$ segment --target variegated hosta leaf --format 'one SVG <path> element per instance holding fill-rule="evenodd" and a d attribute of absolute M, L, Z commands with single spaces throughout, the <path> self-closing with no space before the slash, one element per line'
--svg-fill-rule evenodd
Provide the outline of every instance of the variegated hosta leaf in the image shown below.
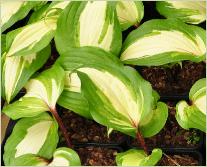
<path fill-rule="evenodd" d="M 41 50 L 49 44 L 54 35 L 56 27 L 57 18 L 52 17 L 48 17 L 48 18 L 40 20 L 40 21 L 30 24 L 15 30 L 7 34 L 6 41 L 7 41 L 6 48 L 6 55 L 7 57 L 14 56 L 26 56 L 37 52 Z"/>
<path fill-rule="evenodd" d="M 61 12 L 56 10 L 61 10 L 61 11 L 66 8 L 66 6 L 72 1 L 54 1 L 50 4 L 47 4 L 45 5 L 37 11 L 32 14 L 30 18 L 28 24 L 29 22 L 29 24 L 40 20 L 44 18 L 45 17 L 51 16 L 50 15 L 50 13 L 56 12 L 58 12 L 52 15 L 54 17 L 56 14 L 57 16 L 58 17 Z"/>
<path fill-rule="evenodd" d="M 206 132 L 206 78 L 205 78 L 198 80 L 193 86 L 190 91 L 189 95 L 192 105 L 188 105 L 186 101 L 180 101 L 176 106 L 176 118 L 180 126 L 185 129 L 194 128 L 198 129 L 204 132 Z"/>
<path fill-rule="evenodd" d="M 159 162 L 162 157 L 162 150 L 160 149 L 153 149 L 151 155 L 147 156 L 145 152 L 143 150 L 131 149 L 127 151 L 122 153 L 118 153 L 116 156 L 116 162 L 117 166 L 154 166 Z"/>
<path fill-rule="evenodd" d="M 206 2 L 204 1 L 159 1 L 161 2 L 156 2 L 156 6 L 159 13 L 167 18 L 176 18 L 180 19 L 185 22 L 188 23 L 194 24 L 198 24 L 206 20 Z"/>
<path fill-rule="evenodd" d="M 124 63 L 129 64 L 141 65 L 148 66 L 164 65 L 164 64 L 176 62 L 185 60 L 189 60 L 195 62 L 199 62 L 205 60 L 206 48 L 205 42 L 206 40 L 205 30 L 199 27 L 188 25 L 178 20 L 174 19 L 158 19 L 154 20 L 151 20 L 143 24 L 137 29 L 131 32 L 125 41 L 122 50 L 121 59 Z"/>
<path fill-rule="evenodd" d="M 71 149 L 63 147 L 56 149 L 53 155 L 53 158 L 51 162 L 47 159 L 45 159 L 36 155 L 30 154 L 26 154 L 18 158 L 14 161 L 12 165 L 15 166 L 80 166 L 81 164 L 80 159 L 77 153 Z"/>
<path fill-rule="evenodd" d="M 61 64 L 65 71 L 65 85 L 64 90 L 60 97 L 58 101 L 58 104 L 73 111 L 78 114 L 87 118 L 91 118 L 91 116 L 89 112 L 87 99 L 82 95 L 81 90 L 81 82 L 75 70 L 81 67 L 86 67 L 91 64 L 99 64 L 105 62 L 103 63 L 112 64 L 116 64 L 120 66 L 122 65 L 119 59 L 113 55 L 101 49 L 90 47 L 83 47 L 79 48 L 71 49 L 64 53 L 57 61 Z"/>
<path fill-rule="evenodd" d="M 24 117 L 30 117 L 38 115 L 43 112 L 53 110 L 55 109 L 56 103 L 59 97 L 62 92 L 64 85 L 64 70 L 58 65 L 54 65 L 53 67 L 41 73 L 40 75 L 33 79 L 30 79 L 26 86 L 25 87 L 27 91 L 27 93 L 21 98 L 17 101 L 11 104 L 6 106 L 3 110 L 4 113 L 8 116 L 13 119 L 16 119 Z"/>
<path fill-rule="evenodd" d="M 88 101 L 91 115 L 95 121 L 106 126 L 122 132 L 128 135 L 135 137 L 137 131 L 144 131 L 141 127 L 148 127 L 154 123 L 159 125 L 154 129 L 157 131 L 151 131 L 143 134 L 144 137 L 152 136 L 161 130 L 165 123 L 167 116 L 167 114 L 163 114 L 159 117 L 153 118 L 154 111 L 153 113 L 154 98 L 152 95 L 152 89 L 150 84 L 146 81 L 133 69 L 129 67 L 122 67 L 111 64 L 101 64 L 97 65 L 85 67 L 78 69 L 78 75 L 81 81 L 81 90 Z M 161 106 L 159 106 L 155 113 L 160 113 Z"/>
<path fill-rule="evenodd" d="M 6 99 L 7 103 L 11 103 L 10 102 L 22 88 L 26 83 L 31 76 L 46 62 L 50 55 L 50 46 L 45 47 L 42 51 L 25 56 L 14 56 L 10 57 L 4 56 L 3 61 L 2 59 L 3 65 L 2 76 L 2 83 L 1 81 L 2 87 L 2 94 L 5 99 Z"/>
<path fill-rule="evenodd" d="M 58 20 L 57 28 L 57 32 L 55 36 L 55 40 L 58 52 L 62 55 L 69 47 L 73 47 L 92 46 L 101 48 L 114 54 L 114 55 L 118 55 L 120 51 L 121 43 L 121 31 L 119 23 L 117 18 L 116 11 L 116 2 L 100 1 L 89 1 L 81 2 L 75 1 L 77 2 L 71 2 L 65 9 L 60 16 Z"/>
<path fill-rule="evenodd" d="M 40 4 L 42 2 L 34 1 L 11 1 L 3 0 L 5 1 L 1 1 L 1 30 L 2 32 L 6 30 L 6 29 L 10 27 L 16 22 L 19 20 L 23 19 L 28 14 L 30 10 Z"/>
<path fill-rule="evenodd" d="M 190 99 L 197 108 L 206 115 L 206 78 L 204 78 L 199 80 L 192 86 L 192 87 L 189 93 L 189 97 Z"/>
<path fill-rule="evenodd" d="M 29 118 L 24 118 L 18 121 L 15 126 L 12 133 L 8 139 L 7 140 L 4 149 L 4 153 L 3 157 L 5 165 L 12 165 L 16 158 L 20 157 L 26 154 L 34 154 L 44 158 L 48 159 L 52 158 L 53 152 L 55 151 L 58 141 L 58 126 L 56 122 L 49 114 L 45 113 L 35 117 Z"/>
<path fill-rule="evenodd" d="M 144 15 L 144 7 L 142 2 L 140 1 L 118 1 L 117 4 L 116 9 L 119 22 L 121 26 L 122 30 L 123 31 L 127 29 L 131 26 L 135 25 L 136 26 L 140 23 Z"/>

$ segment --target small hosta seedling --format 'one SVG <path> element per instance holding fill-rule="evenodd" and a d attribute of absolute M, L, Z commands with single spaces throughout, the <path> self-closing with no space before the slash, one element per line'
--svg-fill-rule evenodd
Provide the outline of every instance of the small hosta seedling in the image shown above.
<path fill-rule="evenodd" d="M 148 137 L 152 136 L 156 134 L 162 129 L 165 124 L 168 114 L 168 110 L 166 104 L 161 102 L 157 102 L 159 98 L 157 94 L 153 91 L 151 85 L 140 76 L 135 70 L 130 67 L 120 66 L 114 63 L 108 64 L 103 61 L 98 63 L 92 62 L 85 67 L 84 66 L 76 70 L 81 82 L 81 91 L 88 102 L 90 110 L 91 115 L 95 121 L 103 125 L 114 129 L 136 138 L 140 140 L 143 147 L 145 147 L 143 137 L 141 136 Z M 146 148 L 144 148 L 146 152 Z"/>
<path fill-rule="evenodd" d="M 147 66 L 156 66 L 185 60 L 189 60 L 195 62 L 199 62 L 205 60 L 206 48 L 205 42 L 206 40 L 206 33 L 204 29 L 192 25 L 188 25 L 179 20 L 173 19 L 154 19 L 156 20 L 151 20 L 144 23 L 137 29 L 131 32 L 128 36 L 123 45 L 121 56 L 120 58 L 124 63 L 129 64 Z"/>
<path fill-rule="evenodd" d="M 160 2 L 156 2 L 156 6 L 159 13 L 167 18 L 177 18 L 187 23 L 194 24 L 198 24 L 205 21 L 206 19 L 206 2 L 204 1 L 158 1 Z"/>
<path fill-rule="evenodd" d="M 153 166 L 157 164 L 162 157 L 162 150 L 160 149 L 153 149 L 151 155 L 146 155 L 146 154 L 143 150 L 131 149 L 127 151 L 122 153 L 118 153 L 116 156 L 116 162 L 117 166 Z"/>
<path fill-rule="evenodd" d="M 121 26 L 122 30 L 123 31 L 129 28 L 129 27 L 134 25 L 136 27 L 138 26 L 142 19 L 144 15 L 144 7 L 142 2 L 140 1 L 118 1 L 116 7 L 117 14 L 119 22 Z"/>
<path fill-rule="evenodd" d="M 3 32 L 10 27 L 15 23 L 20 20 L 27 16 L 30 10 L 40 5 L 42 5 L 43 2 L 33 1 L 10 1 L 4 0 L 6 1 L 1 1 L 1 31 Z"/>
<path fill-rule="evenodd" d="M 53 67 L 43 72 L 35 78 L 30 79 L 26 86 L 25 86 L 27 93 L 21 98 L 17 101 L 3 108 L 3 112 L 12 119 L 18 119 L 24 117 L 31 117 L 36 116 L 42 113 L 47 111 L 51 112 L 57 121 L 59 125 L 68 146 L 68 147 L 72 147 L 69 137 L 61 119 L 58 114 L 56 108 L 56 103 L 59 97 L 63 90 L 64 84 L 64 78 L 65 74 L 63 69 L 62 68 L 62 67 L 57 64 L 56 63 Z"/>
<path fill-rule="evenodd" d="M 73 47 L 92 46 L 101 48 L 114 54 L 118 56 L 121 48 L 121 29 L 117 18 L 116 11 L 116 3 L 107 1 L 87 1 L 83 2 L 74 1 L 69 4 L 61 14 L 58 20 L 57 28 L 57 32 L 55 38 L 56 45 L 58 52 L 62 55 L 69 47 Z"/>
<path fill-rule="evenodd" d="M 3 157 L 5 165 L 18 165 L 14 163 L 16 159 L 26 154 L 34 154 L 42 157 L 48 159 L 52 158 L 53 152 L 55 151 L 58 141 L 58 126 L 55 120 L 47 113 L 43 113 L 35 117 L 27 118 L 23 118 L 18 121 L 15 126 L 12 132 L 12 133 L 7 140 L 4 149 L 4 153 Z"/>
<path fill-rule="evenodd" d="M 206 78 L 204 78 L 199 80 L 192 86 L 192 87 L 189 94 L 190 104 L 191 102 L 190 106 L 186 101 L 180 101 L 176 106 L 176 119 L 181 127 L 188 130 L 190 128 L 195 128 L 200 130 L 204 132 L 206 132 Z"/>
<path fill-rule="evenodd" d="M 77 153 L 71 149 L 63 147 L 56 149 L 54 153 L 53 154 L 52 160 L 43 158 L 39 156 L 32 154 L 26 154 L 20 157 L 15 159 L 11 165 L 18 166 L 81 166 L 80 158 L 79 157 Z"/>

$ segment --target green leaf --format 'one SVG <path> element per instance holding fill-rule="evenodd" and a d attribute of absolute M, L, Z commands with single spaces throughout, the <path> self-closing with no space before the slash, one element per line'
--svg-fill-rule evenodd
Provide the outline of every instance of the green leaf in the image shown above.
<path fill-rule="evenodd" d="M 2 56 L 5 51 L 6 49 L 6 34 L 1 34 L 1 54 Z"/>
<path fill-rule="evenodd" d="M 143 136 L 146 137 L 150 137 L 155 135 L 160 132 L 160 131 L 164 126 L 167 120 L 168 116 L 168 108 L 166 104 L 162 102 L 158 102 L 157 104 L 157 108 L 151 111 L 152 113 L 145 119 L 140 122 L 140 130 Z"/>
<path fill-rule="evenodd" d="M 51 166 L 81 166 L 80 158 L 79 157 L 77 153 L 73 150 L 69 148 L 66 148 L 63 147 L 59 148 L 54 152 L 53 157 L 53 161 L 48 165 Z"/>
<path fill-rule="evenodd" d="M 206 40 L 206 34 L 205 30 L 199 27 L 194 26 L 185 24 L 181 21 L 174 19 L 157 19 L 148 21 L 143 24 L 137 29 L 131 32 L 128 36 L 123 45 L 121 57 L 120 58 L 124 63 L 129 64 L 147 66 L 157 66 L 166 64 L 185 60 L 189 60 L 195 62 L 199 62 L 205 60 L 206 48 L 205 42 Z"/>
<path fill-rule="evenodd" d="M 116 7 L 117 14 L 119 22 L 121 26 L 122 30 L 123 31 L 127 29 L 131 26 L 135 25 L 136 26 L 140 23 L 144 15 L 144 7 L 142 2 L 140 1 L 118 1 Z"/>
<path fill-rule="evenodd" d="M 156 2 L 156 7 L 159 13 L 167 18 L 176 18 L 181 20 L 187 23 L 194 24 L 198 24 L 205 21 L 206 19 L 206 2 L 204 1 L 158 1 L 160 2 Z"/>
<path fill-rule="evenodd" d="M 34 154 L 44 158 L 48 159 L 52 158 L 53 152 L 55 151 L 58 141 L 58 126 L 56 122 L 49 114 L 45 113 L 35 117 L 29 118 L 24 118 L 18 121 L 15 126 L 12 132 L 12 133 L 7 140 L 4 149 L 4 153 L 3 157 L 5 165 L 7 166 L 13 164 L 16 158 L 26 154 Z"/>
<path fill-rule="evenodd" d="M 202 112 L 194 105 L 190 106 L 184 101 L 180 101 L 176 106 L 176 116 L 175 116 L 178 123 L 182 128 L 187 129 L 187 130 L 191 128 L 195 128 L 200 130 L 204 132 L 206 132 L 206 114 Z"/>
<path fill-rule="evenodd" d="M 40 3 L 42 2 L 34 1 L 14 1 L 16 2 L 10 1 L 2 1 L 1 6 L 1 31 L 3 32 L 10 27 L 15 23 L 20 20 L 27 16 L 27 15 L 31 9 L 32 9 Z"/>
<path fill-rule="evenodd" d="M 27 56 L 34 53 L 37 53 L 48 45 L 54 36 L 55 31 L 56 27 L 57 18 L 51 17 L 49 17 L 34 23 L 25 26 L 18 29 L 12 31 L 7 34 L 6 41 L 7 42 L 6 47 L 6 55 L 7 57 L 14 56 Z"/>
<path fill-rule="evenodd" d="M 11 104 L 6 106 L 3 110 L 4 113 L 8 116 L 13 119 L 17 119 L 23 117 L 31 117 L 39 114 L 45 111 L 55 110 L 56 103 L 59 97 L 62 92 L 64 85 L 64 71 L 60 66 L 56 64 L 51 68 L 43 72 L 35 78 L 34 79 L 30 79 L 26 86 L 27 93 L 21 98 L 17 101 Z"/>
<path fill-rule="evenodd" d="M 32 23 L 36 22 L 42 19 L 51 13 L 56 11 L 57 12 L 56 16 L 57 15 L 59 16 L 62 11 L 71 1 L 54 1 L 50 4 L 45 5 L 35 12 L 33 13 L 32 14 L 28 22 L 29 24 Z"/>
<path fill-rule="evenodd" d="M 6 57 L 6 55 L 3 59 L 2 82 L 2 93 L 8 104 L 13 99 L 26 83 L 31 76 L 39 69 L 45 64 L 50 55 L 50 46 L 48 46 L 39 52 L 24 56 L 18 56 Z"/>
<path fill-rule="evenodd" d="M 143 150 L 142 150 L 131 149 L 127 151 L 122 153 L 118 153 L 116 157 L 116 160 L 117 166 L 153 166 L 157 164 L 160 160 L 162 156 L 162 150 L 160 149 L 153 149 L 151 155 L 147 156 Z"/>
<path fill-rule="evenodd" d="M 147 123 L 150 122 L 153 107 L 153 103 L 152 89 L 150 84 L 146 81 L 133 69 L 129 67 L 117 66 L 113 64 L 102 64 L 100 63 L 98 64 L 78 69 L 78 75 L 81 81 L 81 90 L 83 94 L 88 101 L 91 115 L 95 121 L 103 125 L 114 129 L 122 132 L 126 134 L 134 137 L 139 129 L 142 131 L 140 124 L 143 120 L 147 120 Z M 161 121 L 160 125 L 155 128 L 156 132 L 151 133 L 157 133 L 158 129 L 161 128 L 161 125 L 165 126 L 164 125 L 167 115 L 163 115 L 161 119 L 157 120 Z M 152 120 L 155 124 L 158 122 Z"/>
<path fill-rule="evenodd" d="M 81 90 L 81 84 L 80 80 L 77 75 L 76 70 L 81 67 L 86 67 L 91 64 L 97 64 L 105 62 L 105 63 L 112 64 L 110 63 L 116 64 L 120 66 L 122 66 L 122 65 L 119 59 L 113 55 L 104 51 L 104 50 L 92 47 L 83 47 L 81 48 L 71 49 L 64 53 L 57 61 L 60 65 L 61 64 L 65 71 L 65 85 L 64 90 L 59 99 L 58 102 L 59 105 L 71 110 L 76 113 L 87 118 L 92 119 L 92 118 L 89 111 L 87 99 L 82 95 Z"/>
<path fill-rule="evenodd" d="M 75 2 L 71 2 L 65 9 L 61 14 L 58 20 L 57 27 L 57 32 L 55 36 L 55 41 L 58 52 L 62 55 L 69 48 L 73 47 L 92 46 L 101 48 L 114 54 L 118 56 L 121 48 L 122 38 L 121 33 L 121 29 L 117 18 L 115 2 L 101 1 L 89 1 L 81 2 L 77 1 Z"/>
<path fill-rule="evenodd" d="M 80 159 L 77 153 L 71 149 L 63 147 L 56 149 L 53 155 L 53 157 L 52 161 L 48 160 L 38 156 L 31 154 L 26 154 L 17 158 L 16 159 L 11 165 L 16 166 L 80 166 L 81 164 Z"/>

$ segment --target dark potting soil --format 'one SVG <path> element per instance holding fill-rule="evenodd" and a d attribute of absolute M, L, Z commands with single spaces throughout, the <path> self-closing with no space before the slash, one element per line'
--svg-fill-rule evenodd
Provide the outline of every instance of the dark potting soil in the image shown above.
<path fill-rule="evenodd" d="M 198 63 L 194 63 L 189 61 L 185 61 L 183 62 L 182 63 L 182 67 L 178 64 L 176 64 L 171 67 L 142 67 L 139 71 L 143 77 L 151 83 L 153 88 L 158 91 L 161 95 L 173 95 L 178 94 L 183 95 L 188 95 L 188 93 L 193 84 L 198 80 L 205 77 L 206 73 L 206 64 L 203 62 Z"/>
<path fill-rule="evenodd" d="M 181 128 L 177 122 L 175 118 L 175 114 L 176 112 L 175 107 L 176 103 L 174 102 L 167 102 L 168 108 L 168 118 L 166 123 L 164 127 L 158 134 L 154 136 L 149 138 L 145 138 L 145 141 L 148 146 L 155 147 L 194 147 L 198 146 L 200 140 L 201 140 L 199 131 L 194 129 L 186 130 Z M 140 146 L 139 142 L 136 141 L 138 140 L 131 139 L 130 143 L 132 143 L 129 145 L 136 146 Z"/>
<path fill-rule="evenodd" d="M 69 136 L 71 136 L 71 138 L 72 142 L 81 143 L 89 142 L 104 143 L 118 143 L 118 144 L 124 141 L 126 136 L 116 131 L 113 131 L 108 138 L 107 133 L 107 128 L 99 124 L 92 120 L 89 120 L 74 113 L 75 112 L 71 112 L 68 110 L 63 110 L 61 116 L 62 119 L 64 124 L 67 129 Z"/>
<path fill-rule="evenodd" d="M 199 165 L 198 162 L 199 161 L 195 158 L 189 155 L 185 155 L 181 154 L 183 155 L 170 155 L 164 156 L 164 154 L 161 160 L 158 165 L 161 166 L 179 166 L 177 165 L 182 166 L 195 166 Z"/>
<path fill-rule="evenodd" d="M 79 156 L 81 160 L 81 164 L 85 166 L 114 166 L 116 165 L 115 158 L 118 151 L 114 149 L 101 147 L 95 147 L 89 146 L 91 147 L 77 148 L 76 150 L 79 155 Z"/>

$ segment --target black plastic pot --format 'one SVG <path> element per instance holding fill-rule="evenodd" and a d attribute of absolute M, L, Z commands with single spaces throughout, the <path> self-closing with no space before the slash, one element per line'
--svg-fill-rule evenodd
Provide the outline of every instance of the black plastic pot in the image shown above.
<path fill-rule="evenodd" d="M 162 149 L 165 154 L 170 155 L 187 155 L 191 156 L 197 160 L 198 160 L 198 166 L 204 166 L 206 165 L 203 159 L 203 157 L 201 153 L 197 151 L 182 149 L 163 149 L 165 148 Z"/>

